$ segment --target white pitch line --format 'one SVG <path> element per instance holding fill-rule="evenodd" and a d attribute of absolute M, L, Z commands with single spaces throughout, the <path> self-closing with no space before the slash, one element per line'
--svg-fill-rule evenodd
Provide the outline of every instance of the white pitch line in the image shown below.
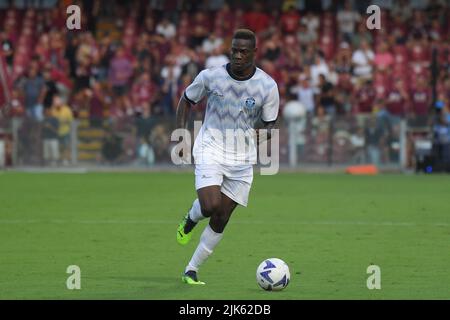
<path fill-rule="evenodd" d="M 272 222 L 257 220 L 240 220 L 236 219 L 232 224 L 249 224 L 272 225 L 329 225 L 336 226 L 340 225 L 347 226 L 345 225 L 353 226 L 351 225 L 360 226 L 381 226 L 404 227 L 424 226 L 439 227 L 450 227 L 450 223 L 443 222 L 429 223 L 405 222 L 383 221 L 283 221 Z M 81 220 L 59 219 L 51 219 L 47 220 L 43 219 L 0 219 L 0 224 L 60 224 L 118 224 L 171 224 L 176 225 L 180 222 L 176 220 L 153 220 L 149 219 L 145 220 Z"/>

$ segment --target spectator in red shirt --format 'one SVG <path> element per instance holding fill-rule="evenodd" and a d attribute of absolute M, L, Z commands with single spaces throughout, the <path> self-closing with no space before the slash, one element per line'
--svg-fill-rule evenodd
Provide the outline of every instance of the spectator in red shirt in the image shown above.
<path fill-rule="evenodd" d="M 431 94 L 429 88 L 427 88 L 426 82 L 424 78 L 420 78 L 417 83 L 417 87 L 411 91 L 410 95 L 411 101 L 411 110 L 415 115 L 422 116 L 427 114 L 431 103 Z"/>
<path fill-rule="evenodd" d="M 216 12 L 216 16 L 215 23 L 216 26 L 220 27 L 221 31 L 224 35 L 229 35 L 233 33 L 233 26 L 234 14 L 230 9 L 229 5 L 225 2 L 221 9 Z"/>
<path fill-rule="evenodd" d="M 300 16 L 294 7 L 290 7 L 287 12 L 283 13 L 281 17 L 281 27 L 283 32 L 291 34 L 296 32 L 298 28 L 300 20 Z"/>
<path fill-rule="evenodd" d="M 51 18 L 53 27 L 59 30 L 66 28 L 66 19 L 65 15 L 66 9 L 63 2 L 59 2 L 59 7 L 57 6 L 51 9 Z M 83 12 L 82 8 L 80 12 Z M 80 20 L 83 21 L 83 19 Z"/>
<path fill-rule="evenodd" d="M 375 101 L 376 96 L 376 92 L 371 80 L 368 80 L 363 83 L 361 87 L 357 88 L 353 95 L 354 101 L 354 111 L 358 113 L 371 113 L 373 110 L 373 105 Z"/>
<path fill-rule="evenodd" d="M 209 17 L 205 15 L 206 14 L 200 11 L 194 15 L 194 18 L 190 27 L 191 33 L 190 32 L 191 46 L 194 47 L 201 46 L 203 42 L 208 36 L 210 32 L 211 27 L 209 19 Z"/>
<path fill-rule="evenodd" d="M 262 8 L 260 3 L 256 2 L 254 5 L 253 11 L 248 12 L 244 14 L 244 22 L 247 28 L 251 30 L 256 33 L 259 33 L 269 27 L 269 21 L 270 21 L 269 17 L 266 13 L 262 12 Z"/>
<path fill-rule="evenodd" d="M 280 68 L 277 68 L 275 64 L 272 62 L 268 60 L 262 60 L 261 62 L 262 68 L 265 72 L 271 76 L 277 83 L 281 83 L 282 81 L 282 77 Z"/>
<path fill-rule="evenodd" d="M 102 90 L 100 82 L 94 82 L 92 86 L 92 91 L 91 89 L 85 90 L 86 97 L 89 102 L 89 111 L 90 125 L 93 127 L 98 127 L 98 128 L 102 127 L 104 107 L 106 103 L 104 94 Z"/>
<path fill-rule="evenodd" d="M 430 61 L 430 54 L 426 39 L 423 38 L 421 34 L 417 33 L 416 32 L 411 39 L 407 44 L 409 51 L 410 60 L 414 62 L 426 63 L 426 62 Z"/>
<path fill-rule="evenodd" d="M 375 87 L 377 99 L 378 98 L 383 99 L 385 99 L 387 94 L 390 90 L 393 85 L 390 77 L 387 70 L 383 71 L 381 71 L 377 69 L 375 69 L 375 73 L 373 77 L 374 89 Z"/>
<path fill-rule="evenodd" d="M 50 58 L 50 39 L 49 35 L 46 33 L 41 35 L 39 39 L 35 49 L 35 53 L 39 56 L 42 61 L 48 61 Z"/>
<path fill-rule="evenodd" d="M 151 106 L 155 99 L 156 88 L 152 82 L 148 73 L 142 73 L 132 86 L 132 98 L 134 107 L 138 109 L 142 109 L 145 103 L 149 102 Z"/>
<path fill-rule="evenodd" d="M 387 94 L 386 104 L 387 110 L 390 114 L 397 116 L 404 116 L 407 112 L 408 108 L 407 103 L 408 105 L 409 96 L 406 91 L 404 85 L 403 80 L 397 79 L 394 84 L 394 86 Z"/>
<path fill-rule="evenodd" d="M 64 61 L 65 43 L 63 38 L 63 34 L 57 31 L 53 31 L 48 35 L 50 36 L 49 41 L 50 46 L 49 47 L 49 58 L 51 63 L 58 69 L 62 69 L 66 66 L 66 62 Z M 88 45 L 92 48 L 96 48 L 95 40 L 91 33 L 86 33 L 86 45 Z"/>

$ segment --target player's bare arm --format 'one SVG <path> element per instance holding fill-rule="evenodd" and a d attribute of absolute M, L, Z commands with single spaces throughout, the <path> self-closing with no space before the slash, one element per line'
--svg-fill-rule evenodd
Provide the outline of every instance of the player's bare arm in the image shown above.
<path fill-rule="evenodd" d="M 180 98 L 177 108 L 176 113 L 176 127 L 179 128 L 183 129 L 187 127 L 187 123 L 190 110 L 191 106 L 191 102 L 190 102 L 186 99 L 184 95 Z M 179 153 L 179 157 L 183 157 L 183 150 L 181 149 Z"/>
<path fill-rule="evenodd" d="M 267 141 L 271 140 L 271 133 L 273 128 L 274 130 L 276 126 L 278 121 L 278 117 L 276 120 L 267 122 L 263 120 L 261 120 L 262 123 L 262 127 L 261 128 L 256 130 L 257 138 L 257 145 L 265 141 Z M 260 130 L 262 129 L 266 130 L 266 133 L 264 137 L 261 137 L 259 133 L 259 129 Z"/>
<path fill-rule="evenodd" d="M 186 128 L 188 118 L 191 106 L 191 102 L 188 101 L 183 95 L 180 99 L 177 107 L 176 114 L 176 127 L 179 128 Z"/>

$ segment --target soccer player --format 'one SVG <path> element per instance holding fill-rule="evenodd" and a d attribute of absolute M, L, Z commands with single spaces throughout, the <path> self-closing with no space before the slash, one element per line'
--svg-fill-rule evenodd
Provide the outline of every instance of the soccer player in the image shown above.
<path fill-rule="evenodd" d="M 184 246 L 191 239 L 193 228 L 201 220 L 209 217 L 209 223 L 201 234 L 200 241 L 182 276 L 182 282 L 193 285 L 206 284 L 198 280 L 197 275 L 199 268 L 211 254 L 222 238 L 224 230 L 236 205 L 247 206 L 249 194 L 253 178 L 253 168 L 252 164 L 256 163 L 256 139 L 254 134 L 246 135 L 243 140 L 245 148 L 238 148 L 233 144 L 223 143 L 218 132 L 225 138 L 230 131 L 237 135 L 243 132 L 255 132 L 255 129 L 267 129 L 269 133 L 277 121 L 279 106 L 279 96 L 277 84 L 269 75 L 255 66 L 256 41 L 255 34 L 247 29 L 238 29 L 234 34 L 231 44 L 231 62 L 222 66 L 203 70 L 186 89 L 178 104 L 176 120 L 178 128 L 185 128 L 190 108 L 206 96 L 207 104 L 204 122 L 194 144 L 193 153 L 195 164 L 195 184 L 198 197 L 179 225 L 177 231 L 177 241 Z"/>

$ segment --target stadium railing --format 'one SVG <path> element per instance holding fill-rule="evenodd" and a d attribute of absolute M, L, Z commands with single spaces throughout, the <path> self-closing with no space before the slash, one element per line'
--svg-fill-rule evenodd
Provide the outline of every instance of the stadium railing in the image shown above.
<path fill-rule="evenodd" d="M 429 126 L 416 126 L 407 120 L 388 116 L 362 115 L 349 115 L 330 117 L 307 117 L 289 123 L 284 120 L 279 124 L 280 150 L 280 167 L 307 168 L 311 166 L 332 167 L 360 164 L 374 164 L 382 168 L 405 169 L 414 165 L 415 149 L 422 148 L 416 152 L 426 153 L 423 147 L 431 144 Z M 173 117 L 158 117 L 147 123 L 138 123 L 134 117 L 124 117 L 119 119 L 106 120 L 106 126 L 83 128 L 78 120 L 72 121 L 68 150 L 69 156 L 67 162 L 62 162 L 60 151 L 58 161 L 48 161 L 44 160 L 43 133 L 43 123 L 25 118 L 3 119 L 0 123 L 0 139 L 3 143 L 3 158 L 0 164 L 16 167 L 27 166 L 36 166 L 40 167 L 68 165 L 73 166 L 90 166 L 94 167 L 111 166 L 133 167 L 172 166 L 170 152 L 177 142 L 169 141 L 174 127 Z"/>

